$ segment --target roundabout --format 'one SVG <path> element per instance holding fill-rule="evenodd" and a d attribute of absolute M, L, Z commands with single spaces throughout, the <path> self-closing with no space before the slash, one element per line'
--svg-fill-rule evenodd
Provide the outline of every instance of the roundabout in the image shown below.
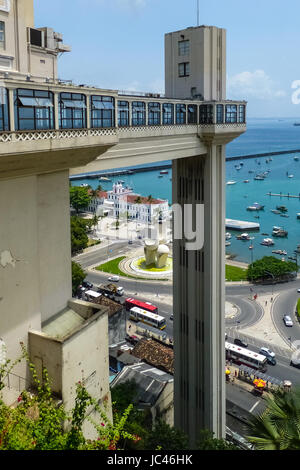
<path fill-rule="evenodd" d="M 144 256 L 140 256 L 140 257 L 132 259 L 130 266 L 133 270 L 134 271 L 139 274 L 146 274 L 149 276 L 157 277 L 155 276 L 160 275 L 168 276 L 172 275 L 173 262 L 171 257 L 167 258 L 165 266 L 160 268 L 156 267 L 155 263 L 153 263 L 149 265 L 146 264 L 146 260 Z"/>

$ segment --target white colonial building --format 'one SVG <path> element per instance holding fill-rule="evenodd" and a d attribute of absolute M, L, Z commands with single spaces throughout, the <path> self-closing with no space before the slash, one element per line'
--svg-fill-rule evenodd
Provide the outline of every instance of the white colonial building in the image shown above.
<path fill-rule="evenodd" d="M 152 223 L 159 219 L 164 220 L 168 217 L 169 209 L 168 200 L 163 200 L 150 197 L 146 197 L 133 193 L 132 188 L 124 187 L 121 182 L 118 182 L 113 185 L 113 189 L 110 191 L 99 191 L 96 197 L 93 198 L 88 208 L 88 210 L 99 215 L 109 214 L 116 218 L 125 218 L 137 220 L 146 223 Z"/>

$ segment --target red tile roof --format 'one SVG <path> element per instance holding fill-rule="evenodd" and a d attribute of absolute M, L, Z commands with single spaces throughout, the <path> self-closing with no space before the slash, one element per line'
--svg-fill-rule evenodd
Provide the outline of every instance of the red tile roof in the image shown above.
<path fill-rule="evenodd" d="M 132 355 L 139 358 L 143 360 L 149 364 L 154 366 L 167 372 L 167 373 L 174 374 L 174 353 L 173 348 L 164 345 L 159 342 L 152 339 L 141 339 L 136 345 L 132 351 Z"/>
<path fill-rule="evenodd" d="M 122 198 L 128 202 L 126 203 L 136 203 L 136 199 L 139 198 L 141 204 L 161 204 L 167 201 L 153 198 L 150 202 L 148 199 L 148 197 L 140 196 L 136 194 L 129 194 L 131 195 L 126 195 Z"/>

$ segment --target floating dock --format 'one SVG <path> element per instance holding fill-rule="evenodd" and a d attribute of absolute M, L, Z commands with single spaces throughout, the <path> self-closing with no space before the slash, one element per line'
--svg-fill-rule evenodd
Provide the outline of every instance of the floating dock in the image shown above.
<path fill-rule="evenodd" d="M 289 194 L 277 193 L 272 193 L 270 192 L 266 194 L 269 196 L 275 196 L 280 197 L 295 198 L 300 199 L 300 193 L 297 195 L 292 195 L 288 193 Z"/>
<path fill-rule="evenodd" d="M 225 219 L 225 223 L 226 229 L 228 229 L 242 231 L 258 230 L 260 229 L 260 225 L 259 223 L 243 221 L 230 219 Z"/>

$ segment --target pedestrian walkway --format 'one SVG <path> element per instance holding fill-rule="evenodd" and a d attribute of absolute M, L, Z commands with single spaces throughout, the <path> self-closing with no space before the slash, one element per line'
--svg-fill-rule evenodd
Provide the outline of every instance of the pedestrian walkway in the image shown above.
<path fill-rule="evenodd" d="M 277 354 L 283 357 L 290 358 L 293 350 L 291 348 L 278 332 L 273 322 L 272 315 L 272 310 L 275 300 L 279 294 L 271 295 L 273 294 L 263 294 L 265 295 L 260 295 L 252 302 L 257 302 L 263 310 L 264 314 L 258 322 L 249 327 L 237 329 L 236 327 L 226 328 L 227 334 L 233 338 L 237 337 L 246 341 L 250 341 L 254 345 L 258 347 L 265 346 L 270 348 Z"/>

